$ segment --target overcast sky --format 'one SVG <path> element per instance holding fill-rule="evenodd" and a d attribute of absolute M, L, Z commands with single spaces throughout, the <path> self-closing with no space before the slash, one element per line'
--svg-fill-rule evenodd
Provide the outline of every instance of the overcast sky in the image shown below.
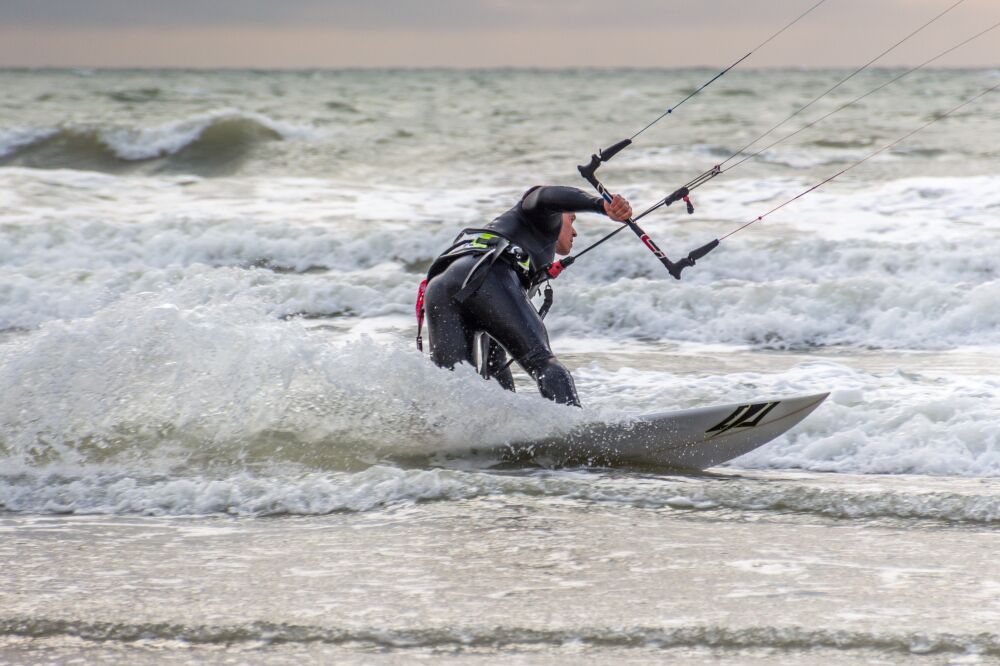
<path fill-rule="evenodd" d="M 434 0 L 0 0 L 0 66 L 139 67 L 350 67 L 429 66 L 466 67 L 523 66 L 529 67 L 614 66 L 664 67 L 728 64 L 818 0 Z M 812 14 L 754 56 L 751 66 L 845 66 L 861 64 L 959 0 L 828 0 Z M 880 63 L 888 65 L 916 64 L 1000 20 L 1000 0 L 965 0 L 957 8 Z M 1000 66 L 1000 27 L 938 63 L 949 66 Z"/>

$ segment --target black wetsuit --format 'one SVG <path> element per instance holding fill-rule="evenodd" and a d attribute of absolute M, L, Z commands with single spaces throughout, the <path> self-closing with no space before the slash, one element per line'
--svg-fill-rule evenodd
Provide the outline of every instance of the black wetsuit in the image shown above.
<path fill-rule="evenodd" d="M 604 212 L 603 200 L 575 188 L 546 186 L 529 190 L 519 203 L 488 225 L 487 229 L 495 231 L 525 252 L 530 259 L 528 270 L 520 269 L 514 259 L 505 257 L 490 264 L 486 262 L 476 270 L 485 271 L 481 284 L 465 298 L 455 298 L 483 254 L 468 247 L 460 247 L 458 252 L 442 256 L 431 269 L 424 302 L 428 325 L 431 358 L 438 365 L 450 368 L 459 362 L 473 362 L 474 339 L 477 332 L 485 332 L 504 348 L 491 347 L 489 354 L 490 373 L 506 388 L 513 390 L 513 381 L 509 370 L 500 371 L 506 359 L 504 349 L 536 380 L 542 395 L 559 403 L 580 405 L 570 372 L 553 357 L 543 322 L 529 300 L 529 277 L 551 263 L 555 256 L 555 245 L 561 229 L 563 212 Z"/>

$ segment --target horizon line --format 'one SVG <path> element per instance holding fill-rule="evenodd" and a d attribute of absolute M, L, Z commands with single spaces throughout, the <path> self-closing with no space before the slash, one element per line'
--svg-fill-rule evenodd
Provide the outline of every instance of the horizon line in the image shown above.
<path fill-rule="evenodd" d="M 659 65 L 548 65 L 544 66 L 500 65 L 467 66 L 455 65 L 356 65 L 334 66 L 324 65 L 308 66 L 235 66 L 221 65 L 217 66 L 145 65 L 126 66 L 52 65 L 7 65 L 0 62 L 0 71 L 63 71 L 67 72 L 166 71 L 235 71 L 291 72 L 346 71 L 514 71 L 537 72 L 581 71 L 655 71 L 720 70 L 720 65 L 687 65 L 681 66 Z M 853 65 L 759 65 L 741 67 L 742 71 L 821 71 L 854 69 Z M 921 71 L 977 70 L 982 71 L 1000 70 L 1000 62 L 992 65 L 972 64 L 941 65 L 933 67 L 922 67 Z M 908 69 L 915 65 L 900 64 L 884 66 L 869 66 L 866 71 L 892 71 Z"/>

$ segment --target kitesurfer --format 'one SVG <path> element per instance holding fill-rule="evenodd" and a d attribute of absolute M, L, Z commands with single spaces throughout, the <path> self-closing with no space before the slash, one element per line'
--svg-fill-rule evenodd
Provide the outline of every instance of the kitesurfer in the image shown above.
<path fill-rule="evenodd" d="M 484 349 L 490 372 L 506 389 L 513 390 L 514 384 L 506 359 L 507 352 L 534 378 L 543 396 L 562 404 L 580 405 L 573 380 L 569 372 L 553 355 L 542 319 L 531 304 L 530 296 L 550 275 L 548 271 L 557 253 L 564 256 L 570 253 L 576 232 L 573 226 L 577 212 L 604 213 L 613 220 L 623 222 L 632 216 L 631 205 L 618 194 L 609 202 L 575 188 L 559 186 L 535 186 L 528 190 L 516 204 L 484 228 L 464 230 L 454 244 L 432 264 L 418 300 L 418 318 L 423 311 L 427 317 L 431 359 L 439 366 L 450 368 L 460 362 L 474 362 L 477 333 L 486 333 L 492 340 Z"/>

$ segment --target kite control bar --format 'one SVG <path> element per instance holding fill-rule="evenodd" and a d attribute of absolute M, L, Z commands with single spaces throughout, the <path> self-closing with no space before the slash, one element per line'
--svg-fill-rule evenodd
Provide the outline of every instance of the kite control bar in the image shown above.
<path fill-rule="evenodd" d="M 687 211 L 690 215 L 695 211 L 689 196 L 691 190 L 686 186 L 680 188 L 638 216 L 629 218 L 624 222 L 646 246 L 661 262 L 675 279 L 680 279 L 683 269 L 695 265 L 695 261 L 706 255 L 718 245 L 719 241 L 715 240 L 689 253 L 687 257 L 675 262 L 670 260 L 642 228 L 637 224 L 637 220 L 661 206 L 667 206 L 674 202 L 683 200 L 687 206 Z M 596 176 L 597 169 L 619 152 L 632 143 L 631 139 L 625 139 L 593 154 L 588 165 L 578 165 L 578 172 L 592 185 L 605 201 L 611 202 L 613 197 Z"/>

